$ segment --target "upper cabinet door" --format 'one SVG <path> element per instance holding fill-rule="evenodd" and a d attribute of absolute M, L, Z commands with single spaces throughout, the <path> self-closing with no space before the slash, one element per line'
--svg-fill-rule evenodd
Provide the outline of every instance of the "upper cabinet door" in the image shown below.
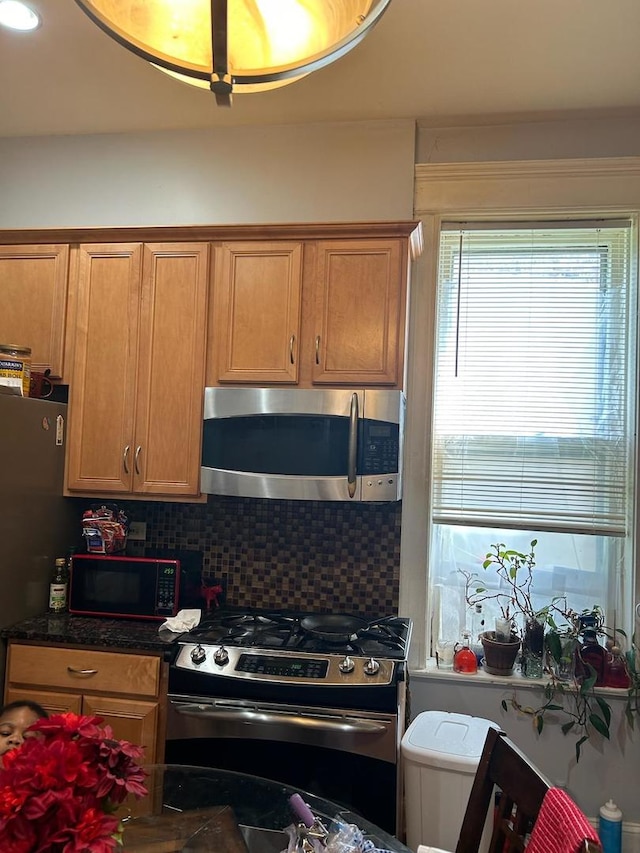
<path fill-rule="evenodd" d="M 48 368 L 53 379 L 63 379 L 63 361 L 69 263 L 69 245 L 14 245 L 0 247 L 0 342 L 30 347 L 32 351 L 32 370 L 42 372 Z"/>
<path fill-rule="evenodd" d="M 77 285 L 73 290 L 72 320 L 74 324 L 74 351 L 70 390 L 69 426 L 67 440 L 67 487 L 71 490 L 110 493 L 126 493 L 132 491 L 134 456 L 133 438 L 137 374 L 136 370 L 139 326 L 139 299 L 141 280 L 142 248 L 141 244 L 102 244 L 80 246 L 77 270 Z"/>
<path fill-rule="evenodd" d="M 302 285 L 302 244 L 298 242 L 241 242 L 224 244 L 216 250 L 216 265 L 214 291 L 212 344 L 217 356 L 217 369 L 214 374 L 219 382 L 264 384 L 297 383 L 299 370 Z"/>
<path fill-rule="evenodd" d="M 134 491 L 138 493 L 183 496 L 199 496 L 200 462 L 204 384 L 205 353 L 209 263 L 209 245 L 205 243 L 145 244 L 144 251 L 135 436 L 133 453 Z"/>
<path fill-rule="evenodd" d="M 317 268 L 315 284 L 314 347 L 312 382 L 321 384 L 398 385 L 402 383 L 406 293 L 406 241 L 398 239 L 351 241 L 320 241 L 317 245 Z"/>

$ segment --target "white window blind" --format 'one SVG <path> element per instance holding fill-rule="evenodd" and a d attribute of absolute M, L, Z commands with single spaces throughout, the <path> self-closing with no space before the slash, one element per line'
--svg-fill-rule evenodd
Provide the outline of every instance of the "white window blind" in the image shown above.
<path fill-rule="evenodd" d="M 437 325 L 432 484 L 433 519 L 435 523 L 625 536 L 629 520 L 633 434 L 630 400 L 635 319 L 630 297 L 632 229 L 627 222 L 520 226 L 446 227 L 441 234 Z"/>

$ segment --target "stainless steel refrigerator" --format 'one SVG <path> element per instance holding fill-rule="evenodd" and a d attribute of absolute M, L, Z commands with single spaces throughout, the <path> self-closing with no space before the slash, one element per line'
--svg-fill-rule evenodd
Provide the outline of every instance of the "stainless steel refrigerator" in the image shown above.
<path fill-rule="evenodd" d="M 48 584 L 56 556 L 64 556 L 69 546 L 78 543 L 80 524 L 76 501 L 62 497 L 66 431 L 67 405 L 60 403 L 5 394 L 5 387 L 0 385 L 0 628 L 46 611 L 48 604 Z M 5 644 L 0 649 L 0 686 L 4 685 Z"/>

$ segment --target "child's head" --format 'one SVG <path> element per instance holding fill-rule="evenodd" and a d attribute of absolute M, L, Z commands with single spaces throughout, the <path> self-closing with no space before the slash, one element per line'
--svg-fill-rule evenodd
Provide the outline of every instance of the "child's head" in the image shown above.
<path fill-rule="evenodd" d="M 47 713 L 38 703 L 26 700 L 20 700 L 9 703 L 0 709 L 0 766 L 2 761 L 1 756 L 7 752 L 23 744 L 25 730 L 39 719 L 48 717 Z"/>

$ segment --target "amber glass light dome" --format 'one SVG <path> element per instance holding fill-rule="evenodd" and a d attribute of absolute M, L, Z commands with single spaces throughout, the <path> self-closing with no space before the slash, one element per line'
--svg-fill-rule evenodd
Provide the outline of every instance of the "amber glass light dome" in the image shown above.
<path fill-rule="evenodd" d="M 110 36 L 157 67 L 190 84 L 211 88 L 219 103 L 230 103 L 231 92 L 254 92 L 288 84 L 337 59 L 359 43 L 384 12 L 392 0 L 76 0 L 79 6 Z"/>

